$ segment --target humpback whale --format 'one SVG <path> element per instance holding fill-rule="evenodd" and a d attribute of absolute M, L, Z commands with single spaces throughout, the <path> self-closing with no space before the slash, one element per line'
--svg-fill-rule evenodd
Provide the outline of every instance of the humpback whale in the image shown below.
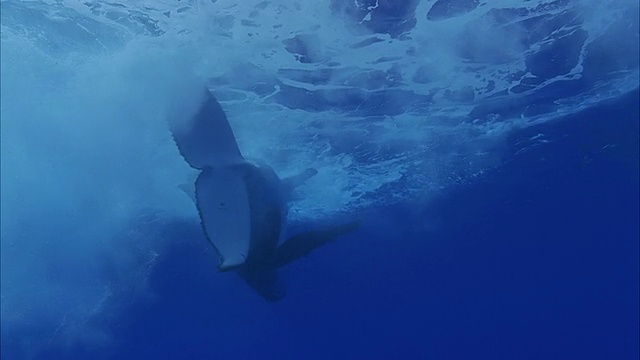
<path fill-rule="evenodd" d="M 205 88 L 199 108 L 193 116 L 170 120 L 170 130 L 181 155 L 192 168 L 199 170 L 199 174 L 190 189 L 183 188 L 194 200 L 206 238 L 214 247 L 219 257 L 219 271 L 236 271 L 246 283 L 264 298 L 274 301 L 279 300 L 284 294 L 277 281 L 276 270 L 308 254 L 315 249 L 359 227 L 359 220 L 323 229 L 305 232 L 284 239 L 287 215 L 287 204 L 294 189 L 318 173 L 315 169 L 310 168 L 292 177 L 280 179 L 272 168 L 265 164 L 246 160 L 241 154 L 231 127 L 221 106 L 209 90 Z"/>

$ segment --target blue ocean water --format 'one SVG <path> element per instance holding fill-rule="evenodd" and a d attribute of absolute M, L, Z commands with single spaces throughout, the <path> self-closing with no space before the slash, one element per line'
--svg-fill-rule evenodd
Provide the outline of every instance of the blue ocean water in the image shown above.
<path fill-rule="evenodd" d="M 395 7 L 379 1 L 279 6 L 271 19 L 263 14 L 276 7 L 269 1 L 237 6 L 227 2 L 175 4 L 156 0 L 137 4 L 32 2 L 2 1 L 2 359 L 638 359 L 639 347 L 640 225 L 638 39 L 637 4 L 626 4 L 592 20 L 591 2 L 542 1 L 503 8 L 476 1 L 410 1 Z M 346 219 L 362 219 L 361 227 L 278 271 L 288 294 L 278 302 L 265 301 L 233 273 L 218 273 L 216 252 L 205 238 L 196 213 L 177 186 L 190 176 L 170 137 L 164 118 L 190 111 L 186 104 L 203 76 L 228 113 L 245 154 L 268 159 L 283 174 L 314 166 L 320 174 L 299 192 L 290 210 L 292 227 L 320 227 Z M 284 35 L 292 28 L 307 29 L 276 43 L 258 33 L 281 20 Z M 427 47 L 435 54 L 454 53 L 451 69 L 420 53 Z M 425 37 L 425 28 L 438 34 L 456 33 L 456 42 Z M 498 47 L 479 38 L 486 32 L 506 40 Z M 335 31 L 322 9 L 346 27 Z M 179 46 L 179 55 L 161 53 L 172 45 Z M 326 44 L 333 37 L 350 41 Z M 262 56 L 248 56 L 258 47 Z"/>
<path fill-rule="evenodd" d="M 120 318 L 109 320 L 118 331 L 119 343 L 106 354 L 80 348 L 67 352 L 50 351 L 41 358 L 240 359 L 345 359 L 368 358 L 501 359 L 526 358 L 634 359 L 638 354 L 638 237 L 638 91 L 550 124 L 519 133 L 511 141 L 543 131 L 557 141 L 523 155 L 513 155 L 489 180 L 457 188 L 424 208 L 406 207 L 375 208 L 363 216 L 365 224 L 361 230 L 313 254 L 313 258 L 293 265 L 286 271 L 292 292 L 279 303 L 266 303 L 237 282 L 214 273 L 210 253 L 195 223 L 166 224 L 161 232 L 170 238 L 197 240 L 176 242 L 162 256 L 149 276 L 155 299 L 131 303 Z M 435 218 L 440 222 L 437 229 L 424 228 L 423 222 Z M 220 295 L 219 287 L 231 289 Z"/>

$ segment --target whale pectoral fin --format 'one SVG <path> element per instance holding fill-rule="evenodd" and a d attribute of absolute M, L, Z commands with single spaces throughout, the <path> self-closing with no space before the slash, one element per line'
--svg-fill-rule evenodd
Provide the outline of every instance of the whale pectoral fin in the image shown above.
<path fill-rule="evenodd" d="M 191 167 L 198 169 L 216 166 L 225 166 L 244 162 L 233 133 L 225 114 L 219 103 L 209 91 L 205 89 L 200 107 L 194 115 L 186 119 L 171 119 L 170 124 L 172 134 L 181 154 Z"/>
<path fill-rule="evenodd" d="M 193 181 L 188 182 L 178 185 L 178 188 L 184 192 L 192 201 L 195 205 L 196 201 L 196 197 L 195 182 L 197 179 L 197 175 L 193 180 Z"/>
<path fill-rule="evenodd" d="M 301 185 L 310 178 L 316 175 L 319 172 L 313 168 L 308 168 L 299 174 L 289 177 L 283 179 L 282 182 L 284 187 L 290 191 L 297 187 Z"/>
<path fill-rule="evenodd" d="M 325 244 L 332 242 L 338 237 L 354 231 L 361 225 L 361 220 L 320 230 L 305 232 L 295 235 L 288 239 L 277 248 L 274 263 L 274 268 L 278 268 L 289 264 L 302 257 L 307 255 L 316 249 Z"/>
<path fill-rule="evenodd" d="M 242 168 L 234 167 L 227 168 L 207 168 L 201 173 L 196 181 L 196 203 L 205 233 L 208 239 L 216 249 L 220 257 L 219 269 L 222 271 L 229 270 L 244 263 L 249 251 L 251 231 L 250 216 L 250 206 Z"/>

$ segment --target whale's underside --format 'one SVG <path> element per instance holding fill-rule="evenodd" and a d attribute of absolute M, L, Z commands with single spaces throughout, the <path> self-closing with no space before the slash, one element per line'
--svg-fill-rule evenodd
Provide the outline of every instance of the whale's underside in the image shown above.
<path fill-rule="evenodd" d="M 281 180 L 269 166 L 262 164 L 258 165 L 245 160 L 240 151 L 224 111 L 213 95 L 205 88 L 200 107 L 194 115 L 171 121 L 171 132 L 181 154 L 190 166 L 200 171 L 193 188 L 186 190 L 194 199 L 206 237 L 216 250 L 220 258 L 219 269 L 223 271 L 234 270 L 256 291 L 266 299 L 278 301 L 284 294 L 276 276 L 276 270 L 310 253 L 315 249 L 334 240 L 339 236 L 354 230 L 360 225 L 358 221 L 297 234 L 281 242 L 286 223 L 287 203 L 293 190 L 318 172 L 314 169 L 308 169 L 298 175 Z"/>

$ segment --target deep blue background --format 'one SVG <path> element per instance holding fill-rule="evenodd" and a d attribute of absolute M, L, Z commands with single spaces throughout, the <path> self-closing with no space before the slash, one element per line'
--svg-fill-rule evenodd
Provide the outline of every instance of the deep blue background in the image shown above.
<path fill-rule="evenodd" d="M 371 210 L 363 215 L 363 228 L 281 271 L 289 292 L 278 304 L 264 301 L 233 274 L 218 274 L 213 249 L 208 245 L 197 222 L 182 222 L 171 219 L 141 224 L 138 232 L 170 241 L 149 277 L 152 298 L 117 296 L 113 314 L 108 309 L 86 327 L 106 328 L 115 338 L 107 348 L 74 346 L 50 349 L 38 354 L 37 359 L 554 359 L 638 359 L 639 329 L 639 109 L 640 95 L 637 91 L 563 119 L 513 133 L 505 163 L 474 183 L 451 188 L 427 202 Z M 507 119 L 553 111 L 562 106 L 557 100 L 585 93 L 598 82 L 638 68 L 638 11 L 629 11 L 600 38 L 582 49 L 586 36 L 583 29 L 528 53 L 525 63 L 530 74 L 509 91 L 498 92 L 494 102 L 483 101 L 467 116 L 469 121 L 493 120 L 496 113 Z M 396 87 L 404 81 L 398 68 L 357 72 L 330 62 L 313 70 L 283 69 L 275 76 L 241 64 L 236 73 L 210 82 L 213 87 L 227 85 L 264 95 L 281 86 L 274 100 L 288 107 L 308 111 L 334 111 L 357 117 L 400 114 L 408 110 L 428 108 L 433 98 Z M 455 17 L 475 9 L 480 3 L 474 0 L 437 0 L 427 14 L 415 14 L 418 1 L 331 0 L 331 11 L 358 29 L 402 39 L 422 15 L 434 21 Z M 486 13 L 498 31 L 507 25 L 528 30 L 522 44 L 528 48 L 581 16 L 571 11 L 518 20 L 519 9 L 503 9 Z M 476 47 L 480 34 L 472 22 L 456 51 L 472 63 L 502 63 L 508 54 Z M 300 63 L 323 64 L 331 59 L 311 46 L 316 38 L 296 35 L 282 43 Z M 333 96 L 284 85 L 280 77 L 317 85 L 345 75 L 341 72 L 355 72 Z M 28 359 L 21 334 L 3 334 L 2 359 Z M 568 72 L 578 64 L 579 54 L 586 55 L 581 76 L 569 81 L 558 81 L 528 93 L 543 81 Z M 541 132 L 549 142 L 519 153 L 524 143 Z M 41 332 L 45 344 L 52 336 L 35 323 L 23 331 Z M 352 46 L 361 48 L 384 40 L 378 35 Z M 450 101 L 474 101 L 453 91 Z M 45 48 L 69 49 L 43 37 L 49 42 Z M 379 5 L 367 22 L 361 22 L 374 4 Z M 414 49 L 399 56 L 424 57 Z M 161 34 L 154 23 L 146 32 Z M 2 10 L 12 10 L 13 3 L 5 2 Z M 422 84 L 430 79 L 412 78 Z"/>
<path fill-rule="evenodd" d="M 504 165 L 478 182 L 451 190 L 428 204 L 376 209 L 363 215 L 365 223 L 360 231 L 329 245 L 281 272 L 289 287 L 288 295 L 276 304 L 262 300 L 232 274 L 216 273 L 214 256 L 196 223 L 173 223 L 160 231 L 173 242 L 153 271 L 150 281 L 156 297 L 127 303 L 125 315 L 103 320 L 117 335 L 116 343 L 106 351 L 76 348 L 70 352 L 55 350 L 42 355 L 41 359 L 98 358 L 121 359 L 395 359 L 638 359 L 639 182 L 638 177 L 638 91 L 559 121 L 516 132 L 510 140 L 513 150 Z M 551 142 L 515 155 L 520 142 L 540 133 Z"/>

